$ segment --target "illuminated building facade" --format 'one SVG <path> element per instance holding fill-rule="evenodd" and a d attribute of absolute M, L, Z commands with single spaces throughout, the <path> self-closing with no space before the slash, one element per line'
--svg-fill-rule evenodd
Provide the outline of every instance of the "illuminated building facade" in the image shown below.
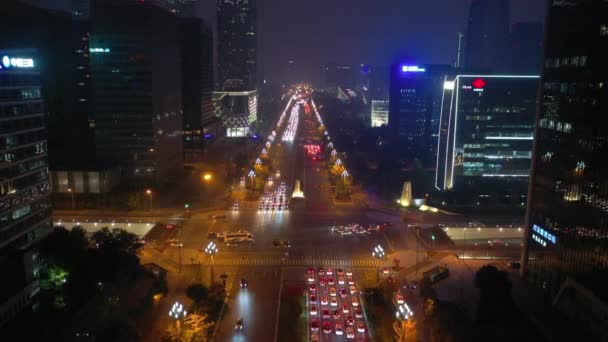
<path fill-rule="evenodd" d="M 539 81 L 539 76 L 464 75 L 459 75 L 453 78 L 445 77 L 437 144 L 436 174 L 435 185 L 438 190 L 463 190 L 467 189 L 488 190 L 481 185 L 497 186 L 504 184 L 507 189 L 517 185 L 524 194 L 528 182 L 533 136 L 534 117 Z"/>
<path fill-rule="evenodd" d="M 0 50 L 0 269 L 3 275 L 0 285 L 0 326 L 7 322 L 19 312 L 31 305 L 35 294 L 39 290 L 38 275 L 41 262 L 35 250 L 31 247 L 51 230 L 51 207 L 48 169 L 46 132 L 42 93 L 42 83 L 39 71 L 39 62 L 33 50 Z"/>
<path fill-rule="evenodd" d="M 371 127 L 378 127 L 387 126 L 389 122 L 389 101 L 375 100 L 371 100 Z"/>
<path fill-rule="evenodd" d="M 256 73 L 257 69 L 257 24 L 255 0 L 217 0 L 217 13 L 218 57 L 219 66 L 218 75 L 218 85 L 217 90 L 228 91 L 248 91 L 257 89 Z"/>
<path fill-rule="evenodd" d="M 409 158 L 417 158 L 425 165 L 431 166 L 434 162 L 435 146 L 433 136 L 438 122 L 441 97 L 445 75 L 453 71 L 449 65 L 426 65 L 422 66 L 398 64 L 392 67 L 390 78 L 390 96 L 388 128 L 391 140 L 400 145 L 403 152 L 408 154 Z"/>
<path fill-rule="evenodd" d="M 215 112 L 215 116 L 219 117 L 226 130 L 226 137 L 231 138 L 239 138 L 246 137 L 255 133 L 252 128 L 257 119 L 258 97 L 257 91 L 227 92 L 221 92 L 217 91 L 213 93 L 213 103 Z"/>
<path fill-rule="evenodd" d="M 608 51 L 608 3 L 601 1 L 554 1 L 550 6 L 548 18 L 541 102 L 538 114 L 537 128 L 527 220 L 527 236 L 523 257 L 522 272 L 529 282 L 542 290 L 557 307 L 565 295 L 572 294 L 570 310 L 564 310 L 570 319 L 596 336 L 587 340 L 605 340 L 608 333 L 607 310 L 594 310 L 599 304 L 606 306 L 606 270 L 608 264 L 608 164 L 605 160 L 608 155 L 607 111 L 608 107 L 608 68 L 605 62 Z M 577 291 L 573 283 L 580 283 L 586 291 Z M 581 305 L 581 300 L 590 295 L 596 296 Z"/>
<path fill-rule="evenodd" d="M 95 122 L 95 138 L 97 158 L 101 163 L 122 166 L 124 179 L 140 186 L 167 182 L 182 169 L 182 105 L 181 92 L 182 86 L 179 29 L 179 22 L 176 16 L 153 4 L 115 0 L 108 0 L 96 3 L 93 13 L 90 53 Z"/>

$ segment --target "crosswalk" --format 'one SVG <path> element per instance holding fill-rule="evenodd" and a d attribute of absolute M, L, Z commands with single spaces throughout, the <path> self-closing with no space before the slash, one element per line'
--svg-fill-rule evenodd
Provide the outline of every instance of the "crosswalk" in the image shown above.
<path fill-rule="evenodd" d="M 378 268 L 391 266 L 388 261 L 368 258 L 342 259 L 315 257 L 290 257 L 286 258 L 280 257 L 242 257 L 216 256 L 213 261 L 213 266 L 291 266 L 306 267 L 312 265 L 323 267 L 341 267 L 364 268 Z M 212 262 L 210 258 L 202 259 L 200 264 L 210 266 Z"/>

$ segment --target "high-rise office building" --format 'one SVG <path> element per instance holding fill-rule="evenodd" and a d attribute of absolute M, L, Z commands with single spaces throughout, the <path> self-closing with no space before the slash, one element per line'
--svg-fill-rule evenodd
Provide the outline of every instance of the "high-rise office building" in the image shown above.
<path fill-rule="evenodd" d="M 218 53 L 219 68 L 218 73 L 218 91 L 249 91 L 257 89 L 256 73 L 257 69 L 257 24 L 255 0 L 217 0 L 217 19 Z"/>
<path fill-rule="evenodd" d="M 510 73 L 527 74 L 536 74 L 540 73 L 542 56 L 543 27 L 541 22 L 520 22 L 512 25 L 509 52 L 511 58 L 509 70 Z"/>
<path fill-rule="evenodd" d="M 180 18 L 181 59 L 182 63 L 182 96 L 184 139 L 184 154 L 187 161 L 199 160 L 205 136 L 209 137 L 209 131 L 215 131 L 209 127 L 217 121 L 214 115 L 212 99 L 213 87 L 213 35 L 209 26 L 199 18 Z"/>
<path fill-rule="evenodd" d="M 90 83 L 90 72 L 88 62 L 88 36 L 86 23 L 66 12 L 52 11 L 39 8 L 16 1 L 10 1 L 2 6 L 3 19 L 0 23 L 0 47 L 16 49 L 36 47 L 40 57 L 39 69 L 43 83 L 49 147 L 49 162 L 52 169 L 57 166 L 66 167 L 90 162 L 93 158 L 92 134 L 89 127 Z"/>
<path fill-rule="evenodd" d="M 196 17 L 196 0 L 164 0 L 166 8 L 171 12 L 181 17 Z"/>
<path fill-rule="evenodd" d="M 369 87 L 367 91 L 368 97 L 372 100 L 389 100 L 390 84 L 390 68 L 385 66 L 372 66 L 370 74 Z"/>
<path fill-rule="evenodd" d="M 144 2 L 127 2 L 120 0 L 105 0 L 95 3 L 93 10 L 90 51 L 95 129 L 95 141 L 97 157 L 100 161 L 120 165 L 123 170 L 123 175 L 135 184 L 165 183 L 182 168 L 182 90 L 179 27 L 178 17 L 155 5 Z"/>
<path fill-rule="evenodd" d="M 465 67 L 469 70 L 489 70 L 493 72 L 505 72 L 509 62 L 507 46 L 509 41 L 510 23 L 510 7 L 509 0 L 473 0 L 470 7 L 467 29 L 465 36 L 466 47 L 465 58 Z"/>
<path fill-rule="evenodd" d="M 393 66 L 390 75 L 390 99 L 388 127 L 391 140 L 402 146 L 402 150 L 409 157 L 421 160 L 424 165 L 432 165 L 435 147 L 432 137 L 439 117 L 440 105 L 444 79 L 447 74 L 453 69 L 447 65 L 430 65 L 420 66 L 399 64 Z"/>
<path fill-rule="evenodd" d="M 520 196 L 525 195 L 528 181 L 533 137 L 534 116 L 536 105 L 539 76 L 467 75 L 458 75 L 454 78 L 446 77 L 440 119 L 440 126 L 437 150 L 435 187 L 440 190 L 480 191 L 489 194 L 495 191 L 504 191 L 509 195 L 518 189 Z"/>
<path fill-rule="evenodd" d="M 389 101 L 383 100 L 371 100 L 371 127 L 378 127 L 387 126 L 389 122 Z"/>
<path fill-rule="evenodd" d="M 41 262 L 32 246 L 51 230 L 51 208 L 48 172 L 46 133 L 42 93 L 42 81 L 40 75 L 40 62 L 33 50 L 0 50 L 0 249 L 0 270 L 4 275 L 0 284 L 0 326 L 5 323 L 31 304 L 35 294 L 39 289 L 37 277 Z"/>
<path fill-rule="evenodd" d="M 574 326 L 579 326 L 596 337 L 585 340 L 605 340 L 607 335 L 605 275 L 608 264 L 608 164 L 605 159 L 608 154 L 608 119 L 606 115 L 608 108 L 608 68 L 605 62 L 608 55 L 608 3 L 604 1 L 553 1 L 550 5 L 546 31 L 541 103 L 539 107 L 528 212 L 522 272 L 529 282 L 543 291 L 556 308 L 562 308 Z"/>
<path fill-rule="evenodd" d="M 333 63 L 328 63 L 325 67 L 325 79 L 327 87 L 335 87 L 354 88 L 356 85 L 358 73 L 358 69 L 350 65 L 341 64 Z"/>

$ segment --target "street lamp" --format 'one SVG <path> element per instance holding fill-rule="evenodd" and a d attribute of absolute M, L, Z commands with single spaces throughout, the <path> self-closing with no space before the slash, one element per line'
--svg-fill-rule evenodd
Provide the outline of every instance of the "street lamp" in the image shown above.
<path fill-rule="evenodd" d="M 208 173 L 205 173 L 203 176 L 203 180 L 207 182 L 211 180 L 212 178 L 212 174 Z"/>
<path fill-rule="evenodd" d="M 73 190 L 71 189 L 73 188 L 69 188 L 66 190 L 70 193 L 71 197 L 71 205 L 72 209 L 75 209 L 74 194 Z"/>
<path fill-rule="evenodd" d="M 146 193 L 149 197 L 149 211 L 152 211 L 152 190 L 147 188 Z"/>
<path fill-rule="evenodd" d="M 211 285 L 213 285 L 214 277 L 213 264 L 214 256 L 219 250 L 214 242 L 209 242 L 209 243 L 205 249 L 205 253 L 211 257 Z"/>
<path fill-rule="evenodd" d="M 177 336 L 179 342 L 181 339 L 181 320 L 187 316 L 187 311 L 183 309 L 183 305 L 180 303 L 176 301 L 172 307 L 172 308 L 169 313 L 169 316 L 176 321 L 177 331 Z"/>

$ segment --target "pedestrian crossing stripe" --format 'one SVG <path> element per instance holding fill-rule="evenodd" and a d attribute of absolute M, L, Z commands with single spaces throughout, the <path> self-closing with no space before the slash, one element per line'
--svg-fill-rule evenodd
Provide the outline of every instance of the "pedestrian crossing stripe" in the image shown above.
<path fill-rule="evenodd" d="M 214 266 L 245 266 L 249 265 L 258 266 L 298 266 L 307 267 L 313 265 L 323 267 L 348 267 L 379 268 L 391 266 L 388 261 L 364 258 L 348 259 L 309 258 L 285 258 L 281 257 L 269 258 L 253 258 L 231 257 L 221 257 L 215 256 L 213 263 Z M 210 259 L 206 258 L 201 261 L 201 265 L 210 266 L 212 263 Z"/>

